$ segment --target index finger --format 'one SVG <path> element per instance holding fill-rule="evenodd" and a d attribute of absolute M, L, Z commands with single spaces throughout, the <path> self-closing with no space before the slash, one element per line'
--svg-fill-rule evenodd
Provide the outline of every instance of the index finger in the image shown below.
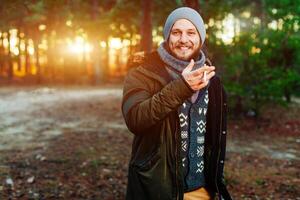
<path fill-rule="evenodd" d="M 193 71 L 191 71 L 191 75 L 193 76 L 197 76 L 200 75 L 205 71 L 209 72 L 208 73 L 214 70 L 216 68 L 213 66 L 204 66 L 200 68 Z"/>

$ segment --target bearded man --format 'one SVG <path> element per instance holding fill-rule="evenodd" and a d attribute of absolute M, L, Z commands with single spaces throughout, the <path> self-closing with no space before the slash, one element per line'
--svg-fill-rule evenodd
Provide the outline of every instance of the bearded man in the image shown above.
<path fill-rule="evenodd" d="M 215 76 L 215 68 L 207 58 L 201 49 L 205 41 L 206 33 L 204 22 L 199 13 L 189 7 L 182 7 L 175 10 L 168 16 L 163 29 L 164 41 L 155 52 L 150 53 L 138 67 L 130 71 L 125 79 L 122 103 L 122 111 L 127 127 L 134 135 L 131 157 L 129 167 L 126 200 L 205 200 L 218 198 L 228 200 L 232 200 L 224 183 L 223 171 L 225 158 L 226 128 L 226 112 L 227 108 L 225 92 L 219 77 Z"/>

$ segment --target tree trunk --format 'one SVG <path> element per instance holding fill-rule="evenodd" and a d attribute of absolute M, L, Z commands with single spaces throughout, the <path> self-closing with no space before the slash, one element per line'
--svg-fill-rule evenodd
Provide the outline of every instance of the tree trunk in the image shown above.
<path fill-rule="evenodd" d="M 19 27 L 18 32 L 18 47 L 19 51 L 18 58 L 18 68 L 19 72 L 22 68 L 21 51 L 21 38 L 22 40 L 21 36 L 20 32 L 21 34 L 21 30 Z"/>
<path fill-rule="evenodd" d="M 93 71 L 92 84 L 96 84 L 96 85 L 103 81 L 103 73 L 101 63 L 101 55 L 99 47 L 98 40 L 94 39 L 93 42 L 93 48 L 94 46 L 92 53 L 93 67 Z"/>
<path fill-rule="evenodd" d="M 9 31 L 7 32 L 8 34 L 8 42 L 9 40 L 8 45 L 8 62 L 9 66 L 8 71 L 8 76 L 9 80 L 12 80 L 13 78 L 13 63 L 12 56 L 10 48 L 11 48 L 10 39 L 11 35 Z"/>
<path fill-rule="evenodd" d="M 102 72 L 103 76 L 103 81 L 107 81 L 108 80 L 109 72 L 109 50 L 110 46 L 109 43 L 109 39 L 107 36 L 105 39 L 106 46 L 105 49 L 105 54 L 104 65 L 102 69 L 103 73 Z"/>
<path fill-rule="evenodd" d="M 25 71 L 26 77 L 30 72 L 30 57 L 28 49 L 28 38 L 25 38 Z"/>
<path fill-rule="evenodd" d="M 98 0 L 93 0 L 92 13 L 92 19 L 95 20 L 97 19 L 98 15 L 98 7 L 99 5 Z"/>
<path fill-rule="evenodd" d="M 91 79 L 92 84 L 98 84 L 103 81 L 103 79 L 105 76 L 103 74 L 100 58 L 100 48 L 98 40 L 98 38 L 94 35 L 92 39 L 93 47 L 92 57 L 93 63 L 93 74 L 92 81 Z M 98 17 L 99 13 L 98 8 L 99 10 L 99 4 L 98 0 L 93 0 L 92 3 L 93 4 L 92 9 L 91 15 L 93 21 L 96 21 Z"/>
<path fill-rule="evenodd" d="M 293 63 L 293 55 L 297 55 L 296 54 L 295 50 L 291 49 L 288 45 L 287 40 L 288 36 L 286 35 L 283 40 L 282 43 L 282 54 L 284 57 L 284 61 L 283 65 L 284 69 L 284 72 L 287 73 L 290 68 L 291 70 Z M 287 103 L 290 103 L 291 101 L 291 97 L 293 89 L 291 89 L 291 85 L 289 84 L 288 86 L 284 87 L 284 96 L 286 100 Z"/>
<path fill-rule="evenodd" d="M 267 17 L 265 9 L 266 4 L 265 6 L 265 0 L 261 0 L 259 7 L 260 6 L 259 10 L 260 8 L 261 17 L 260 15 L 261 23 L 261 31 L 264 31 L 267 27 Z"/>
<path fill-rule="evenodd" d="M 57 81 L 56 72 L 56 67 L 57 61 L 55 64 L 55 43 L 56 37 L 51 34 L 51 30 L 55 30 L 54 28 L 49 26 L 48 32 L 47 34 L 47 38 L 48 48 L 46 53 L 47 57 L 47 63 L 45 69 L 45 75 L 47 75 L 47 80 L 51 81 L 49 82 L 53 82 Z M 62 71 L 64 70 L 62 69 L 61 69 Z M 62 68 L 64 67 L 63 65 Z"/>
<path fill-rule="evenodd" d="M 130 37 L 129 51 L 129 56 L 132 56 L 133 52 L 133 41 L 132 43 L 133 37 L 133 32 L 131 29 L 130 32 L 129 31 L 130 35 L 129 39 Z"/>
<path fill-rule="evenodd" d="M 183 0 L 183 4 L 188 7 L 195 9 L 197 11 L 199 11 L 200 7 L 199 2 L 198 0 Z"/>
<path fill-rule="evenodd" d="M 35 39 L 34 44 L 35 56 L 36 60 L 35 64 L 36 66 L 36 70 L 37 82 L 40 83 L 41 81 L 41 69 L 40 62 L 39 51 L 38 47 L 39 41 L 38 39 Z"/>
<path fill-rule="evenodd" d="M 5 50 L 3 44 L 4 39 L 3 32 L 2 32 L 0 40 L 1 44 L 0 42 L 0 76 L 1 76 L 3 72 L 4 62 L 5 54 Z"/>
<path fill-rule="evenodd" d="M 152 0 L 141 0 L 142 9 L 143 13 L 141 24 L 141 50 L 145 52 L 150 52 L 152 48 L 152 21 L 151 17 L 152 5 Z"/>

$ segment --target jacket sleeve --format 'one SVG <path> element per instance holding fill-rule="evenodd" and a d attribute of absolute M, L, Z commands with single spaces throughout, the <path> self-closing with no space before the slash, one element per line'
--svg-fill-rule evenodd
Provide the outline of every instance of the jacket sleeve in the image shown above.
<path fill-rule="evenodd" d="M 129 73 L 125 79 L 123 92 L 122 107 L 122 112 L 127 126 L 130 131 L 135 134 L 141 134 L 143 130 L 147 129 L 151 127 L 163 119 L 172 111 L 176 109 L 188 98 L 193 94 L 193 91 L 182 77 L 179 78 L 171 82 L 164 86 L 161 90 L 154 94 L 151 94 L 150 88 L 153 83 L 153 80 L 145 77 L 142 73 L 136 70 L 134 70 Z"/>

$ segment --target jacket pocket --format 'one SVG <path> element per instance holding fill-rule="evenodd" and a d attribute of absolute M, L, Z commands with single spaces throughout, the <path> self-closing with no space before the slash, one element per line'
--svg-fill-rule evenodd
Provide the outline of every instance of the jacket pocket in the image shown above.
<path fill-rule="evenodd" d="M 161 156 L 160 155 L 158 150 L 153 152 L 150 155 L 143 160 L 142 161 L 138 161 L 134 162 L 133 166 L 139 171 L 147 171 L 149 170 L 157 163 Z"/>
<path fill-rule="evenodd" d="M 136 198 L 130 198 L 133 199 L 137 199 L 142 200 L 140 199 L 157 200 L 159 199 L 164 200 L 172 200 L 172 179 L 168 170 L 162 170 L 165 169 L 164 157 L 161 156 L 159 151 L 155 151 L 157 152 L 152 153 L 140 162 L 135 162 L 131 165 L 132 167 L 129 174 L 129 178 L 128 183 L 131 187 L 131 191 L 136 194 Z"/>

